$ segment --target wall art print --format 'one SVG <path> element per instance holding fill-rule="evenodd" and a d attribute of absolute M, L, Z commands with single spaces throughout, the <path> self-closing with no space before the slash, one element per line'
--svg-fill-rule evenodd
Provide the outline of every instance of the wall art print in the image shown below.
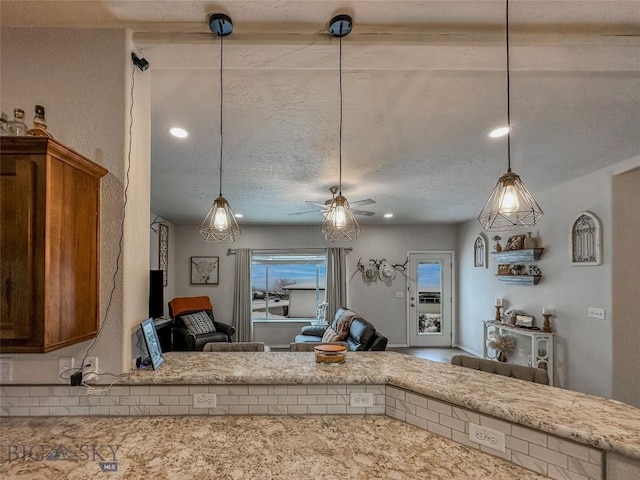
<path fill-rule="evenodd" d="M 193 285 L 205 284 L 210 285 L 217 285 L 219 282 L 219 257 L 207 256 L 202 256 L 194 257 L 196 256 L 190 258 L 190 283 Z"/>

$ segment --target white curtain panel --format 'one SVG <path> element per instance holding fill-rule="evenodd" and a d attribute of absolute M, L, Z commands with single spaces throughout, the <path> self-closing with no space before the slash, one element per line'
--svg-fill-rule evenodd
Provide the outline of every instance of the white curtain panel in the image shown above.
<path fill-rule="evenodd" d="M 233 314 L 236 330 L 235 342 L 248 342 L 252 341 L 251 297 L 251 249 L 239 248 L 236 252 L 235 277 L 234 300 Z"/>
<path fill-rule="evenodd" d="M 326 321 L 331 324 L 335 316 L 336 311 L 341 307 L 347 307 L 347 300 L 346 261 L 347 249 L 340 247 L 328 247 L 327 253 L 326 290 L 326 300 L 328 304 L 326 315 Z"/>

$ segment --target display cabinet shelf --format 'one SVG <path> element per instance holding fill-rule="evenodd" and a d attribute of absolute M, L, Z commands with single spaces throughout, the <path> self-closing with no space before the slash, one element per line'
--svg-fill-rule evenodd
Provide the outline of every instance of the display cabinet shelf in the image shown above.
<path fill-rule="evenodd" d="M 530 343 L 531 355 L 531 366 L 546 369 L 549 377 L 549 385 L 554 386 L 554 342 L 555 334 L 550 332 L 545 332 L 537 328 L 533 328 L 529 329 L 506 324 L 492 320 L 483 321 L 484 325 L 483 334 L 483 358 L 493 359 L 496 357 L 489 354 L 490 349 L 488 345 L 491 330 L 494 330 L 501 335 L 508 334 L 513 334 L 526 337 L 525 341 Z"/>

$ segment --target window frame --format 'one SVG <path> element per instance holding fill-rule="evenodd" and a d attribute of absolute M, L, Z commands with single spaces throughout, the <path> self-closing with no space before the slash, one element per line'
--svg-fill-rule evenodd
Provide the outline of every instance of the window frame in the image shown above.
<path fill-rule="evenodd" d="M 269 266 L 282 265 L 316 265 L 315 274 L 315 309 L 317 313 L 318 304 L 326 302 L 327 249 L 279 249 L 277 250 L 253 250 L 251 261 L 251 282 L 250 286 L 251 306 L 251 323 L 299 322 L 311 322 L 316 320 L 316 316 L 300 317 L 282 317 L 270 318 L 269 312 L 271 292 L 269 270 Z M 254 282 L 254 268 L 258 265 L 266 265 L 265 277 L 264 302 L 265 300 L 264 316 L 258 317 L 254 311 L 255 293 L 262 290 L 256 290 Z M 323 266 L 324 275 L 320 274 Z M 291 293 L 287 300 L 290 301 Z M 287 309 L 290 304 L 286 304 Z"/>

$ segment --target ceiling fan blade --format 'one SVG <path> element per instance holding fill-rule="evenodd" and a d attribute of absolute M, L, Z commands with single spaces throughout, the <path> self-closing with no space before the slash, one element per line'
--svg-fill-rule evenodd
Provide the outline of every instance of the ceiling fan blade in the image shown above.
<path fill-rule="evenodd" d="M 352 209 L 352 212 L 357 215 L 366 216 L 372 216 L 376 213 L 375 212 L 360 210 Z"/>
<path fill-rule="evenodd" d="M 310 213 L 322 212 L 324 210 L 318 209 L 314 210 L 304 211 L 300 212 L 290 213 L 287 215 L 298 215 Z"/>
<path fill-rule="evenodd" d="M 319 206 L 324 208 L 329 203 L 331 203 L 331 201 L 330 201 L 327 203 L 321 203 L 313 201 L 306 201 L 306 203 L 308 203 Z"/>
<path fill-rule="evenodd" d="M 376 201 L 372 199 L 368 198 L 370 199 L 365 199 L 352 202 L 350 202 L 350 205 L 354 205 L 357 204 L 362 206 L 367 205 L 371 205 L 376 203 Z"/>

